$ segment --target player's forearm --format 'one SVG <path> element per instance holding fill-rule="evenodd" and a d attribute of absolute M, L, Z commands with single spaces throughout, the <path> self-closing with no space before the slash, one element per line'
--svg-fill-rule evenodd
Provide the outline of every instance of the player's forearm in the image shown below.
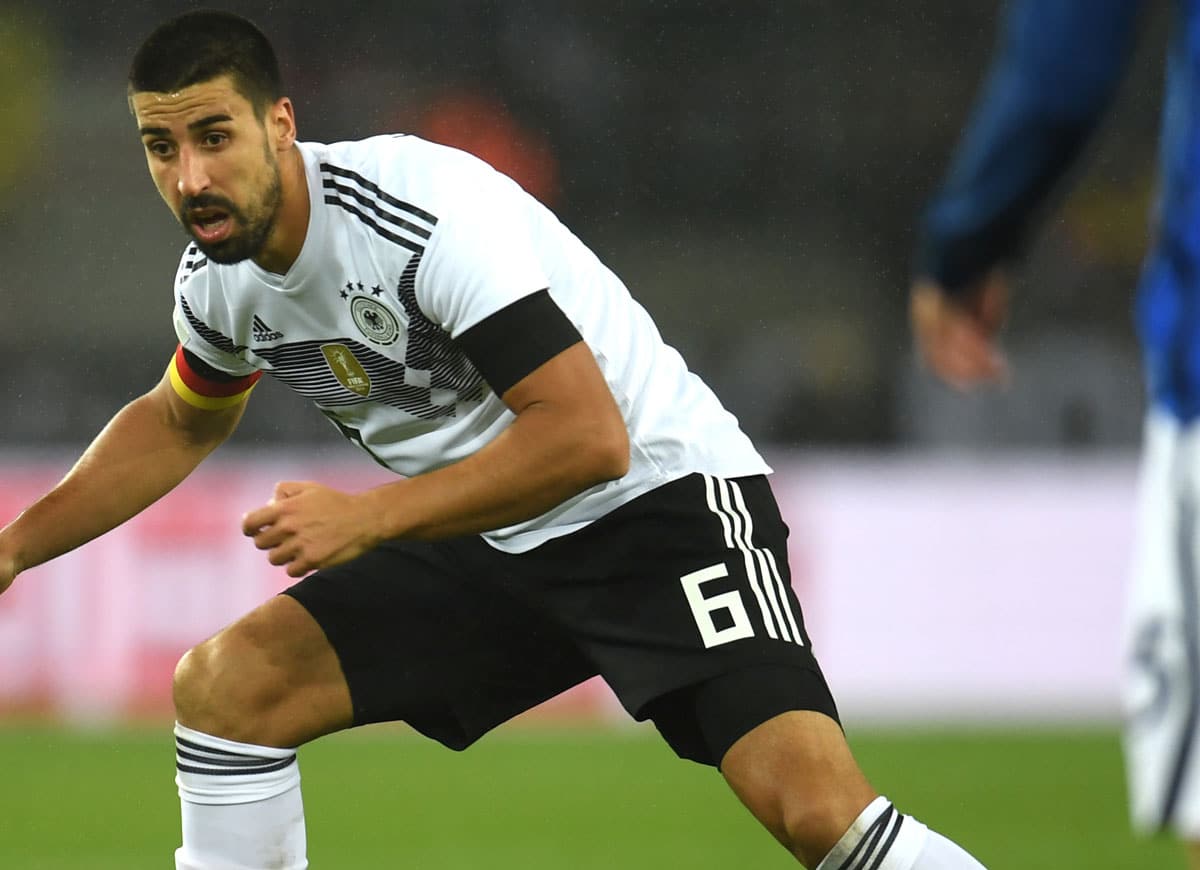
<path fill-rule="evenodd" d="M 215 436 L 196 439 L 174 426 L 162 406 L 146 395 L 124 407 L 94 440 L 65 478 L 0 532 L 0 552 L 10 554 L 20 571 L 47 561 L 73 549 L 118 526 L 171 490 L 223 439 Z"/>
<path fill-rule="evenodd" d="M 978 278 L 1018 250 L 1034 219 L 1064 173 L 1074 163 L 1110 101 L 1126 64 L 1133 38 L 1140 0 L 1070 0 L 1050 5 L 1037 0 L 1017 0 L 1010 5 L 1000 49 L 940 192 L 932 199 L 923 217 L 915 269 L 950 291 L 969 289 Z"/>
<path fill-rule="evenodd" d="M 486 532 L 528 520 L 552 509 L 593 486 L 621 477 L 629 468 L 629 442 L 624 423 L 617 414 L 584 419 L 558 414 L 552 409 L 532 408 L 523 411 L 509 428 L 484 449 L 459 463 L 410 479 L 389 484 L 365 494 L 378 512 L 381 539 L 405 538 L 429 540 Z"/>

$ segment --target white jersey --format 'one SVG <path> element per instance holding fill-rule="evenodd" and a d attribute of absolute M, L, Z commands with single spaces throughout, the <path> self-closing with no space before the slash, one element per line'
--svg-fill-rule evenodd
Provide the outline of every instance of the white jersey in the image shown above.
<path fill-rule="evenodd" d="M 175 326 L 184 348 L 218 370 L 238 377 L 266 371 L 315 403 L 346 435 L 399 475 L 414 476 L 466 458 L 496 437 L 515 418 L 455 343 L 455 338 L 509 304 L 546 288 L 594 354 L 628 427 L 632 461 L 625 477 L 590 488 L 539 517 L 483 535 L 495 548 L 517 553 L 582 527 L 654 487 L 697 471 L 727 478 L 770 472 L 768 466 L 711 391 L 662 340 L 653 321 L 616 276 L 545 207 L 502 174 L 467 153 L 410 136 L 381 136 L 355 142 L 298 144 L 305 166 L 312 210 L 300 256 L 285 275 L 271 274 L 249 260 L 227 266 L 208 261 L 192 244 L 184 254 L 176 280 Z"/>

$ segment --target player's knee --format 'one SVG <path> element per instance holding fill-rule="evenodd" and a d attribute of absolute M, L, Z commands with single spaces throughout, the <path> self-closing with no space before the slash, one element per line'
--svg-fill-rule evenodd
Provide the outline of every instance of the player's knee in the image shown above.
<path fill-rule="evenodd" d="M 207 688 L 210 684 L 209 673 L 208 655 L 202 644 L 187 651 L 178 662 L 174 672 L 172 688 L 176 719 L 189 727 L 196 727 L 207 705 L 205 700 L 211 695 Z"/>
<path fill-rule="evenodd" d="M 227 630 L 186 652 L 176 666 L 173 683 L 173 695 L 177 721 L 190 728 L 227 739 L 247 743 L 272 745 L 270 736 L 271 710 L 278 702 L 278 680 L 272 680 L 265 658 L 251 638 L 240 636 L 236 630 Z"/>

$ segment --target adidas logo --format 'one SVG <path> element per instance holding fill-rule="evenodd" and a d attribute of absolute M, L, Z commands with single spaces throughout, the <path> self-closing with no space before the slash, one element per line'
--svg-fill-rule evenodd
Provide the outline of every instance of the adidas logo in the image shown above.
<path fill-rule="evenodd" d="M 274 341 L 284 337 L 283 333 L 272 329 L 256 314 L 253 319 L 252 332 L 255 341 L 260 343 Z"/>

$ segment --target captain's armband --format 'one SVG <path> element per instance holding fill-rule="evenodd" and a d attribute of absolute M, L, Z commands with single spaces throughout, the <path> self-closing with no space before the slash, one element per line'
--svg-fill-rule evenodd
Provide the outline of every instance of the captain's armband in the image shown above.
<path fill-rule="evenodd" d="M 168 377 L 177 395 L 190 405 L 205 410 L 220 410 L 238 405 L 243 402 L 263 374 L 257 371 L 247 376 L 232 376 L 205 363 L 198 357 L 179 345 L 168 367 Z"/>

